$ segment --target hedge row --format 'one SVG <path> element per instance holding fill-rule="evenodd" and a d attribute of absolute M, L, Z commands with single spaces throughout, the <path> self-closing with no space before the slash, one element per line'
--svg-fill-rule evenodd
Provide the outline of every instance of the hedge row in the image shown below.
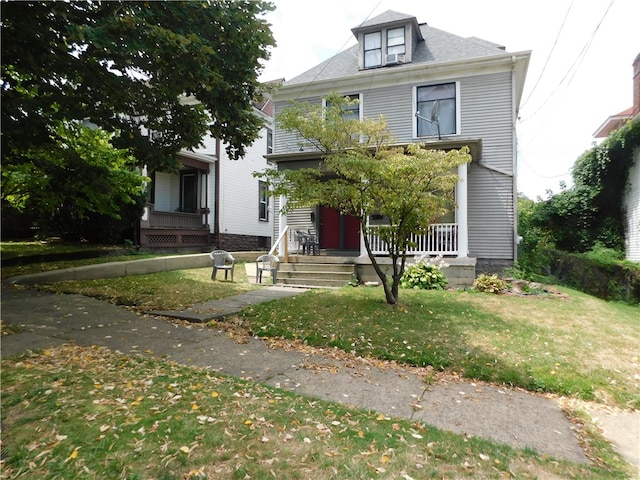
<path fill-rule="evenodd" d="M 614 301 L 623 301 L 630 304 L 640 304 L 640 265 L 626 261 L 612 261 L 589 258 L 583 254 L 574 254 L 558 250 L 548 249 L 542 249 L 541 254 L 545 256 L 549 267 L 549 273 L 557 278 L 561 283 L 602 299 Z"/>

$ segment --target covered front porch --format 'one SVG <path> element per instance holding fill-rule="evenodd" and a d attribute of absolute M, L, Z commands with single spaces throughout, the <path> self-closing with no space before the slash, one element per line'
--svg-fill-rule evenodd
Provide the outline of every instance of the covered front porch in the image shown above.
<path fill-rule="evenodd" d="M 362 229 L 357 218 L 341 214 L 334 209 L 321 206 L 297 209 L 286 215 L 279 214 L 274 239 L 283 233 L 286 229 L 290 229 L 287 248 L 291 251 L 298 251 L 296 231 L 306 232 L 315 236 L 320 252 L 333 250 L 346 251 L 360 257 L 368 257 L 364 236 L 365 234 L 375 256 L 388 256 L 388 247 L 375 232 L 378 227 L 385 224 L 385 218 L 374 215 L 368 216 L 366 228 Z M 469 254 L 468 201 L 468 175 L 470 164 L 457 166 L 458 181 L 455 188 L 455 197 L 450 214 L 425 227 L 422 233 L 414 235 L 411 240 L 414 245 L 407 253 L 411 255 L 441 256 L 449 258 L 467 258 Z M 318 152 L 304 152 L 269 155 L 270 159 L 277 164 L 279 170 L 306 168 L 314 168 L 322 164 L 322 159 Z M 448 150 L 468 147 L 473 162 L 481 162 L 482 142 L 479 138 L 450 138 L 423 142 L 424 146 L 429 149 Z M 281 195 L 276 201 L 276 208 L 281 211 L 286 205 L 287 198 Z"/>
<path fill-rule="evenodd" d="M 151 174 L 152 180 L 151 197 L 144 209 L 140 224 L 140 244 L 143 249 L 182 249 L 202 250 L 210 247 L 209 203 L 208 180 L 210 167 L 215 161 L 215 157 L 183 151 L 180 155 L 181 167 L 177 172 L 155 172 Z"/>
<path fill-rule="evenodd" d="M 287 231 L 286 239 L 288 252 L 316 253 L 338 251 L 361 257 L 368 257 L 364 236 L 366 235 L 373 254 L 377 256 L 388 256 L 388 246 L 380 238 L 375 231 L 385 224 L 385 220 L 372 215 L 367 220 L 366 232 L 361 232 L 360 223 L 356 218 L 339 214 L 323 207 L 299 209 L 285 216 L 281 214 L 278 219 L 278 234 Z M 451 214 L 451 222 L 433 223 L 427 226 L 423 233 L 413 235 L 411 239 L 413 246 L 406 254 L 413 256 L 422 255 L 455 258 L 468 258 L 467 187 L 467 165 L 461 165 L 458 169 L 459 180 L 455 190 L 455 205 Z M 297 232 L 305 232 L 315 238 L 319 248 L 315 250 L 305 250 L 300 243 Z M 286 204 L 286 197 L 279 197 L 278 202 L 281 207 Z"/>

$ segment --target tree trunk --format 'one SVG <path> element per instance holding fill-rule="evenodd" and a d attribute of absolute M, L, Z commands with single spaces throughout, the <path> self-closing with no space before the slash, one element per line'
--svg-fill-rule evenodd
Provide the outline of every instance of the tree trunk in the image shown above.
<path fill-rule="evenodd" d="M 391 305 L 397 304 L 397 294 L 398 286 L 395 287 L 396 293 L 393 293 L 393 288 L 389 286 L 386 275 L 380 267 L 371 251 L 369 240 L 367 235 L 365 233 L 364 238 L 365 248 L 370 259 L 373 267 L 381 282 L 385 293 L 386 302 Z"/>

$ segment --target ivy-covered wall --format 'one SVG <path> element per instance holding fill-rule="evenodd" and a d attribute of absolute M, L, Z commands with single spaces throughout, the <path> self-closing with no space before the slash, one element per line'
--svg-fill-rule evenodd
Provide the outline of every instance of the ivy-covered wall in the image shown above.
<path fill-rule="evenodd" d="M 575 163 L 572 172 L 574 186 L 559 193 L 536 205 L 529 219 L 532 225 L 544 232 L 547 241 L 558 249 L 570 252 L 585 252 L 591 250 L 596 244 L 623 252 L 625 244 L 624 240 L 625 212 L 623 206 L 623 200 L 635 149 L 640 148 L 640 119 L 637 118 L 615 132 L 600 144 L 585 152 Z"/>

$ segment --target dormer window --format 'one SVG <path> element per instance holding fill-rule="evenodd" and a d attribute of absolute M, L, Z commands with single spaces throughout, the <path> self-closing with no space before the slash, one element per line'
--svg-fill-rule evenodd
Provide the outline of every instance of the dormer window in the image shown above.
<path fill-rule="evenodd" d="M 393 65 L 405 62 L 405 55 L 407 50 L 406 41 L 405 27 L 398 27 L 364 34 L 364 43 L 363 47 L 364 59 L 364 68 L 372 68 L 387 65 Z"/>
<path fill-rule="evenodd" d="M 387 54 L 406 54 L 405 27 L 401 27 L 387 30 Z"/>
<path fill-rule="evenodd" d="M 370 33 L 364 35 L 364 67 L 367 68 L 381 66 L 382 64 L 382 44 L 381 31 Z"/>
<path fill-rule="evenodd" d="M 416 18 L 412 16 L 392 11 L 388 11 L 352 29 L 353 33 L 359 41 L 359 48 L 358 64 L 360 69 L 367 69 L 391 66 L 402 64 L 411 63 L 418 44 L 424 41 L 421 30 Z"/>

